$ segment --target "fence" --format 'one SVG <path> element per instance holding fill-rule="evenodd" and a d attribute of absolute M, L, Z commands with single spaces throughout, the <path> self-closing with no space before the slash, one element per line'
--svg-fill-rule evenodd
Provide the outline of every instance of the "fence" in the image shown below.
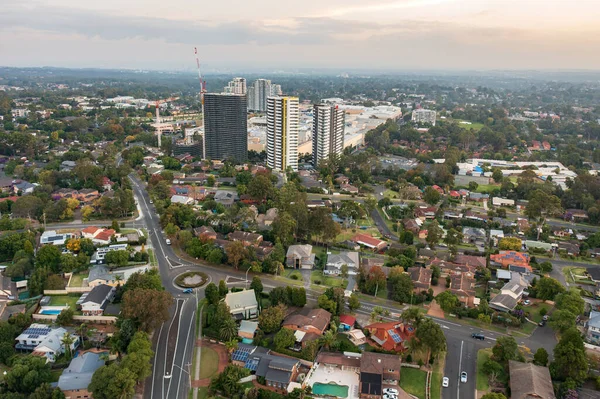
<path fill-rule="evenodd" d="M 89 292 L 94 288 L 92 287 L 66 287 L 65 289 L 61 290 L 44 290 L 44 295 L 67 295 L 73 293 L 84 293 Z"/>
<path fill-rule="evenodd" d="M 83 316 L 77 315 L 73 317 L 73 321 L 90 322 L 101 324 L 114 324 L 117 320 L 117 316 Z M 34 320 L 42 320 L 55 322 L 58 315 L 49 315 L 36 313 L 32 315 Z"/>

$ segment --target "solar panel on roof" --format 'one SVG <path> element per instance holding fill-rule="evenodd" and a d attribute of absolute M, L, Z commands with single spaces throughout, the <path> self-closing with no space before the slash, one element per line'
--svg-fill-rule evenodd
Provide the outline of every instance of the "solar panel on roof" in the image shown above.
<path fill-rule="evenodd" d="M 258 367 L 259 361 L 260 360 L 254 359 L 249 359 L 245 364 L 245 368 L 252 371 L 256 371 Z"/>
<path fill-rule="evenodd" d="M 396 343 L 400 343 L 402 340 L 400 336 L 393 330 L 388 330 L 388 332 L 390 336 L 393 340 Z"/>
<path fill-rule="evenodd" d="M 31 335 L 29 335 L 29 338 L 39 338 L 39 335 L 35 334 Z"/>
<path fill-rule="evenodd" d="M 237 361 L 244 362 L 248 359 L 249 355 L 249 353 L 244 351 L 235 351 L 232 356 L 232 360 Z"/>

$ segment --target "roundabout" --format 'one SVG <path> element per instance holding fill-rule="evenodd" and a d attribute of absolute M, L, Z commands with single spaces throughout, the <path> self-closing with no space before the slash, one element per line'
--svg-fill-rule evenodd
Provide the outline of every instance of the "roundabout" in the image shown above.
<path fill-rule="evenodd" d="M 209 281 L 209 276 L 205 273 L 197 271 L 189 271 L 191 272 L 186 272 L 179 275 L 174 279 L 174 284 L 182 288 L 198 288 L 203 286 Z"/>

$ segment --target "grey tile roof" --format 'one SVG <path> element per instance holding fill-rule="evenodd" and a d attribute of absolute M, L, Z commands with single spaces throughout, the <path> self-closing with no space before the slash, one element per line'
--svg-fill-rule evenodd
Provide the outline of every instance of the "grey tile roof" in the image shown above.
<path fill-rule="evenodd" d="M 93 288 L 89 293 L 83 303 L 96 303 L 100 305 L 103 305 L 106 298 L 113 289 L 115 288 L 108 285 L 102 284 Z"/>
<path fill-rule="evenodd" d="M 68 368 L 64 370 L 58 381 L 58 386 L 62 391 L 81 389 L 86 389 L 91 382 L 94 372 L 105 364 L 104 360 L 100 360 L 100 354 L 88 352 L 72 360 Z"/>

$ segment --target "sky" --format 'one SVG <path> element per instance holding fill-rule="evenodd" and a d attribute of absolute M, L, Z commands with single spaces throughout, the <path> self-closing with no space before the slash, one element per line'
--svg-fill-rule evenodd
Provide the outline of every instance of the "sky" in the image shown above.
<path fill-rule="evenodd" d="M 92 1 L 70 0 L 2 0 L 0 12 L 0 66 L 38 66 L 184 70 L 195 70 L 194 46 L 198 48 L 201 63 L 206 72 L 242 71 L 246 68 L 273 71 L 313 68 L 328 68 L 343 71 L 361 69 L 399 70 L 574 69 L 600 70 L 600 0 L 305 0 L 301 1 L 277 0 L 112 0 Z"/>

